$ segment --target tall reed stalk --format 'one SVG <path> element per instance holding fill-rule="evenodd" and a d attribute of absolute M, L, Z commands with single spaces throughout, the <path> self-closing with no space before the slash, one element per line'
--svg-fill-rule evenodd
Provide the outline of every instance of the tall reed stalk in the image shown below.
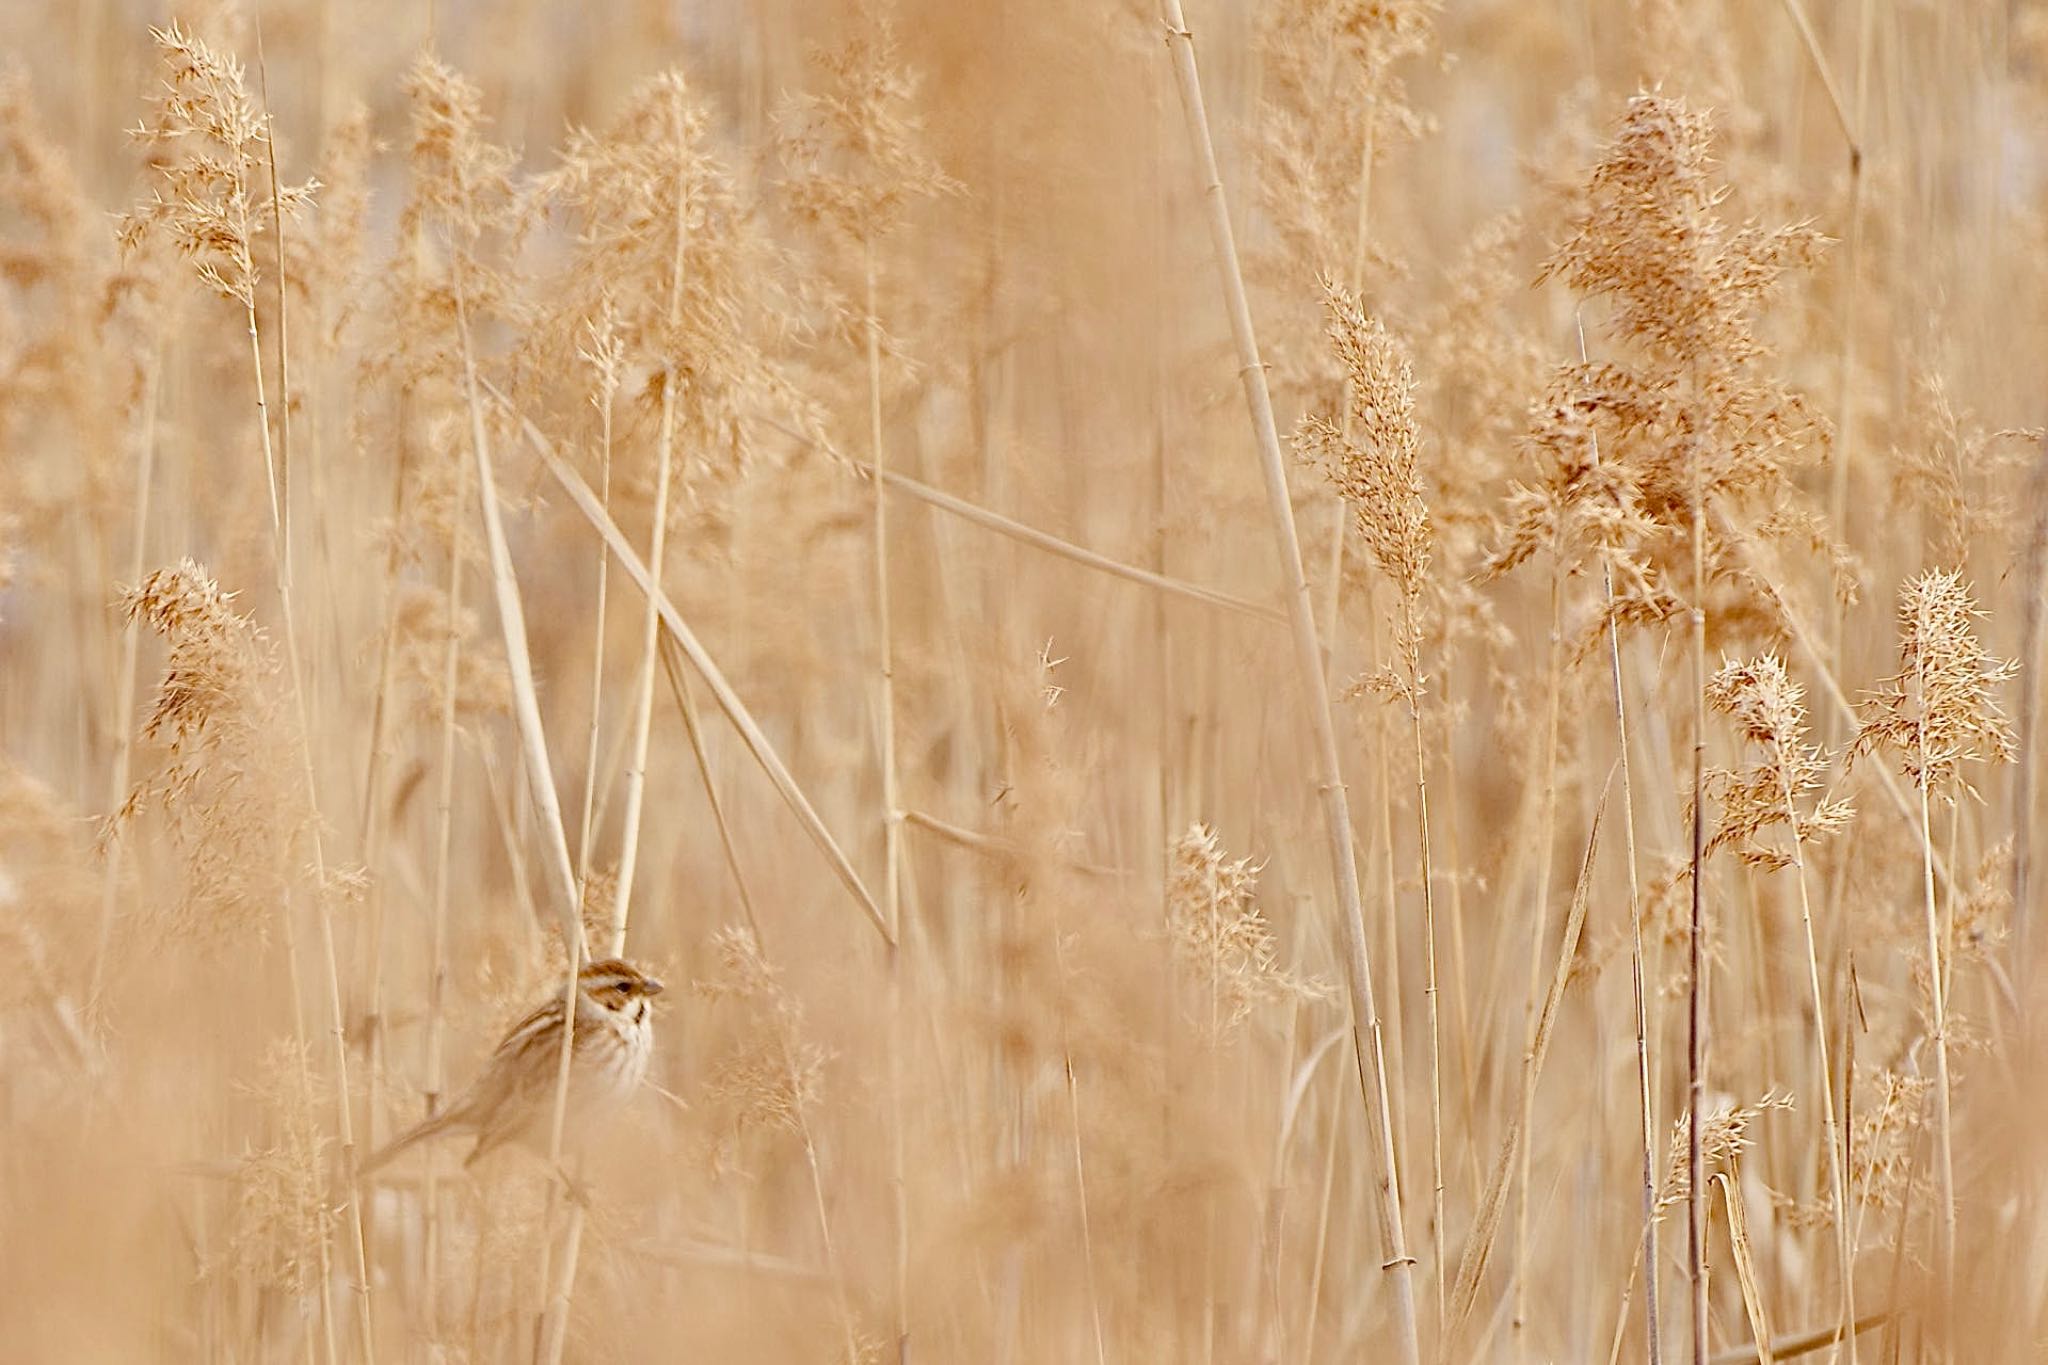
<path fill-rule="evenodd" d="M 1344 787 L 1312 598 L 1303 566 L 1280 444 L 1203 97 L 1193 44 L 1179 0 L 1160 0 L 1216 256 L 1288 598 L 1297 672 L 1312 738 L 1334 883 L 1361 1094 L 1374 1125 L 1378 1217 L 1394 1304 L 1395 1348 L 1406 1365 L 1419 1365 L 1421 1353 L 1413 1285 L 1414 1260 L 1407 1250 L 1380 1018 L 1375 1004 L 1347 795 Z"/>
<path fill-rule="evenodd" d="M 1703 1135 L 1708 1036 L 1704 898 L 1705 804 L 1704 766 L 1706 701 L 1705 488 L 1702 467 L 1705 456 L 1704 444 L 1696 438 L 1690 451 L 1693 600 L 1690 608 L 1692 681 L 1692 726 L 1688 944 L 1687 1163 L 1688 1268 L 1692 1301 L 1691 1334 L 1693 1365 L 1708 1365 L 1707 1209 L 1704 1182 Z"/>
<path fill-rule="evenodd" d="M 632 752 L 626 772 L 626 798 L 617 892 L 608 935 L 608 955 L 615 955 L 623 950 L 638 859 L 660 637 L 660 621 L 656 596 L 650 593 L 643 616 Z M 648 572 L 657 585 L 663 578 L 677 434 L 677 401 L 685 357 L 671 356 L 663 383 Z M 668 329 L 671 337 L 679 334 L 690 234 L 689 226 L 691 169 L 684 161 L 690 154 L 680 85 L 670 89 L 669 111 L 677 156 L 673 243 L 667 294 Z"/>
<path fill-rule="evenodd" d="M 349 1052 L 331 905 L 334 892 L 324 851 L 305 660 L 300 641 L 292 587 L 288 500 L 284 474 L 290 460 L 288 420 L 279 412 L 280 432 L 273 438 L 270 395 L 257 308 L 259 272 L 254 260 L 255 240 L 267 227 L 273 234 L 278 288 L 284 290 L 284 223 L 311 200 L 311 185 L 283 187 L 278 180 L 270 116 L 246 90 L 242 66 L 176 24 L 153 31 L 165 74 L 156 122 L 139 131 L 144 140 L 165 145 L 188 139 L 205 149 L 192 159 L 166 158 L 159 167 L 167 187 L 125 220 L 121 235 L 130 242 L 155 232 L 166 233 L 194 264 L 201 281 L 222 299 L 240 304 L 268 499 L 271 570 L 280 615 L 295 735 L 295 766 L 300 779 L 331 1039 L 336 1122 L 348 1192 L 345 1215 L 351 1238 L 356 1325 L 364 1358 L 374 1358 L 375 1341 L 364 1215 L 354 1169 L 356 1155 Z M 304 1030 L 290 903 L 283 907 L 292 977 L 295 1029 Z M 309 1062 L 302 1047 L 299 1064 L 302 1093 L 310 1093 Z M 269 195 L 263 196 L 256 181 L 267 170 Z M 289 407 L 280 352 L 280 392 Z"/>

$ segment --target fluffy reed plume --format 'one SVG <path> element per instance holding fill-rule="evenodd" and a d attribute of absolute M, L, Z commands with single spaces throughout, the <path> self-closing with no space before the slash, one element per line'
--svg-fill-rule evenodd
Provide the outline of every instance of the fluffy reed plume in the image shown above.
<path fill-rule="evenodd" d="M 918 100 L 919 80 L 900 52 L 892 5 L 886 0 L 861 0 L 853 30 L 837 46 L 813 49 L 811 60 L 819 88 L 788 96 L 776 110 L 776 146 L 786 174 L 780 191 L 787 209 L 800 221 L 824 230 L 844 244 L 870 249 L 901 227 L 921 201 L 962 191 L 929 153 Z M 857 315 L 849 319 L 857 338 L 872 322 Z"/>
<path fill-rule="evenodd" d="M 1793 1096 L 1770 1090 L 1751 1103 L 1727 1102 L 1706 1116 L 1701 1128 L 1700 1154 L 1697 1167 L 1690 1153 L 1689 1122 L 1681 1117 L 1673 1132 L 1658 1208 L 1659 1213 L 1689 1201 L 1693 1169 L 1703 1169 L 1707 1179 L 1722 1173 L 1739 1178 L 1742 1159 L 1756 1146 L 1757 1136 L 1751 1131 L 1759 1119 L 1775 1111 L 1790 1111 L 1794 1106 Z"/>
<path fill-rule="evenodd" d="M 0 241 L 0 276 L 12 290 L 22 290 L 53 279 L 77 278 L 84 268 L 89 237 L 73 230 L 85 198 L 69 159 L 62 152 L 36 105 L 28 71 L 15 61 L 0 69 L 0 162 L 0 185 L 4 185 L 7 201 L 19 218 Z M 74 297 L 67 301 L 74 307 L 88 300 Z"/>
<path fill-rule="evenodd" d="M 1852 747 L 1857 754 L 1888 752 L 1923 795 L 1944 803 L 1979 795 L 1964 776 L 1965 763 L 2009 763 L 2017 758 L 2012 727 L 1995 699 L 1994 688 L 2018 675 L 2018 664 L 1992 657 L 1979 641 L 1976 623 L 1985 617 L 1958 571 L 1928 570 L 1906 582 L 1900 590 L 1897 611 L 1900 669 L 1862 704 L 1862 723 Z"/>
<path fill-rule="evenodd" d="M 882 303 L 893 240 L 917 204 L 961 189 L 926 151 L 915 76 L 898 51 L 892 5 L 886 0 L 862 0 L 857 28 L 837 48 L 813 51 L 812 64 L 822 88 L 790 97 L 777 111 L 777 150 L 785 169 L 782 200 L 795 221 L 823 235 L 827 265 L 850 279 L 845 291 L 859 303 L 844 319 L 847 341 L 858 340 L 864 357 L 866 386 L 866 459 L 873 479 L 871 513 L 882 780 L 883 916 L 893 936 L 901 927 L 902 811 L 895 688 L 896 641 L 893 623 L 888 499 L 883 484 L 889 461 L 885 436 L 885 355 L 901 360 L 884 320 Z"/>
<path fill-rule="evenodd" d="M 2016 675 L 2018 665 L 1989 656 L 1977 638 L 1975 623 L 1982 615 L 1958 572 L 1929 569 L 1901 586 L 1897 613 L 1901 668 L 1865 704 L 1853 749 L 1857 754 L 1883 750 L 1895 756 L 1919 795 L 1929 1025 L 1936 1058 L 1935 1125 L 1938 1206 L 1935 1210 L 1937 1266 L 1942 1292 L 1952 1292 L 1958 1230 L 1951 1097 L 1949 982 L 1954 925 L 1952 897 L 1946 921 L 1937 909 L 1931 803 L 1954 804 L 1960 794 L 1977 795 L 1963 775 L 1964 762 L 2010 762 L 2016 757 L 2013 730 L 1993 698 L 1993 688 Z"/>
<path fill-rule="evenodd" d="M 1840 831 L 1854 815 L 1851 806 L 1819 796 L 1827 768 L 1819 746 L 1807 744 L 1803 690 L 1789 678 L 1781 659 L 1769 654 L 1750 661 L 1727 661 L 1707 685 L 1706 700 L 1713 709 L 1734 721 L 1745 746 L 1760 751 L 1759 757 L 1738 771 L 1716 768 L 1703 775 L 1703 790 L 1717 800 L 1721 814 L 1703 852 L 1732 845 L 1746 866 L 1766 871 L 1794 868 L 1804 934 L 1808 984 L 1814 1024 L 1815 1062 L 1830 1190 L 1829 1214 L 1835 1233 L 1841 1291 L 1841 1331 L 1851 1333 L 1855 1321 L 1854 1248 L 1849 1220 L 1849 1193 L 1837 1120 L 1834 1066 L 1808 880 L 1807 845 Z M 1790 850 L 1763 842 L 1763 833 L 1783 826 Z"/>
<path fill-rule="evenodd" d="M 1812 266 L 1826 240 L 1810 226 L 1730 225 L 1719 212 L 1725 193 L 1711 175 L 1712 120 L 1675 98 L 1638 94 L 1583 190 L 1568 239 L 1548 259 L 1542 273 L 1611 306 L 1610 332 L 1633 352 L 1632 362 L 1591 360 L 1559 368 L 1533 417 L 1528 438 L 1539 481 L 1517 483 L 1508 496 L 1504 534 L 1487 567 L 1496 574 L 1550 548 L 1577 571 L 1596 563 L 1614 574 L 1613 600 L 1583 638 L 1596 640 L 1608 616 L 1635 625 L 1674 621 L 1694 595 L 1686 586 L 1693 555 L 1694 480 L 1704 501 L 1699 534 L 1712 599 L 1703 603 L 1720 629 L 1781 629 L 1776 601 L 1747 578 L 1738 540 L 1747 533 L 1830 547 L 1822 521 L 1802 500 L 1791 477 L 1825 441 L 1825 425 L 1798 392 L 1764 371 L 1772 355 L 1755 316 L 1790 272 Z"/>
<path fill-rule="evenodd" d="M 718 1153 L 721 1166 L 737 1166 L 743 1159 L 738 1146 L 752 1132 L 780 1133 L 798 1138 L 804 1158 L 820 1242 L 836 1291 L 838 1316 L 847 1365 L 863 1365 L 865 1336 L 852 1302 L 831 1219 L 824 1164 L 813 1117 L 821 1095 L 827 1053 L 806 1035 L 803 1005 L 784 983 L 780 969 L 765 956 L 752 929 L 728 927 L 714 935 L 715 973 L 699 983 L 706 994 L 739 1002 L 749 1013 L 753 1035 L 718 1063 L 709 1092 L 723 1101 L 731 1117 Z"/>
<path fill-rule="evenodd" d="M 610 363 L 630 385 L 625 396 L 655 412 L 673 400 L 674 483 L 686 507 L 730 488 L 760 451 L 766 421 L 796 421 L 815 431 L 810 405 L 785 376 L 773 353 L 798 325 L 780 249 L 766 236 L 741 181 L 728 164 L 711 110 L 680 69 L 671 69 L 636 86 L 603 130 L 572 129 L 556 168 L 534 179 L 529 193 L 536 205 L 575 224 L 575 247 L 548 291 L 557 308 L 544 325 L 570 349 L 598 334 L 618 356 Z M 653 469 L 631 474 L 642 496 L 651 496 Z"/>
<path fill-rule="evenodd" d="M 1313 413 L 1302 418 L 1294 437 L 1296 452 L 1319 467 L 1347 504 L 1372 561 L 1393 587 L 1399 604 L 1393 614 L 1392 633 L 1399 666 L 1387 665 L 1367 681 L 1372 689 L 1402 700 L 1412 712 L 1420 709 L 1424 686 L 1420 660 L 1433 541 L 1430 515 L 1424 501 L 1414 379 L 1407 349 L 1375 318 L 1368 317 L 1348 290 L 1328 279 L 1324 283 L 1330 344 L 1345 377 L 1347 409 L 1337 422 Z"/>
<path fill-rule="evenodd" d="M 707 1091 L 730 1115 L 726 1147 L 722 1149 L 721 1166 L 739 1162 L 738 1141 L 757 1131 L 788 1134 L 810 1143 L 806 1113 L 822 1100 L 826 1051 L 806 1035 L 801 1003 L 785 984 L 782 971 L 766 958 L 749 929 L 728 926 L 712 939 L 713 971 L 697 987 L 708 998 L 733 1001 L 749 1012 L 751 1036 L 716 1064 Z"/>
<path fill-rule="evenodd" d="M 1519 209 L 1500 214 L 1479 227 L 1444 272 L 1442 300 L 1414 335 L 1422 365 L 1418 375 L 1440 456 L 1424 471 L 1434 531 L 1447 558 L 1462 571 L 1440 576 L 1440 592 L 1452 593 L 1473 612 L 1495 611 L 1493 603 L 1466 583 L 1493 534 L 1495 509 L 1507 472 L 1507 455 L 1523 433 L 1529 396 L 1541 389 L 1549 370 L 1545 348 L 1515 314 L 1515 303 L 1526 294 L 1529 268 L 1524 259 L 1536 226 L 1530 214 Z"/>
<path fill-rule="evenodd" d="M 0 402 L 0 434 L 19 440 L 32 418 L 78 414 L 88 374 L 79 351 L 88 344 L 94 301 L 93 236 L 76 230 L 88 204 L 72 166 L 34 102 L 28 73 L 12 62 L 0 68 L 0 204 L 7 211 L 0 232 L 0 375 L 5 375 L 6 402 Z M 11 517 L 80 492 L 68 486 L 55 496 L 23 476 L 29 471 L 15 466 L 5 486 Z"/>
<path fill-rule="evenodd" d="M 1340 286 L 1325 279 L 1329 342 L 1344 376 L 1345 409 L 1339 422 L 1311 415 L 1303 418 L 1295 433 L 1296 452 L 1321 467 L 1351 513 L 1372 562 L 1393 588 L 1397 604 L 1389 613 L 1395 663 L 1382 666 L 1365 680 L 1364 687 L 1401 702 L 1410 720 L 1415 791 L 1417 869 L 1422 895 L 1430 1067 L 1431 1161 L 1436 1258 L 1441 1266 L 1445 1217 L 1441 1043 L 1434 865 L 1431 847 L 1424 709 L 1426 685 L 1421 653 L 1428 612 L 1433 537 L 1420 468 L 1421 436 L 1415 413 L 1415 383 L 1407 351 Z M 1438 1274 L 1438 1318 L 1443 1322 L 1443 1274 Z"/>
<path fill-rule="evenodd" d="M 1503 537 L 1484 568 L 1497 575 L 1546 550 L 1558 575 L 1599 570 L 1604 593 L 1576 653 L 1609 635 L 1619 668 L 1617 626 L 1691 623 L 1693 716 L 1688 1133 L 1700 1133 L 1705 1079 L 1707 927 L 1703 889 L 1706 642 L 1710 617 L 1719 631 L 1779 630 L 1781 597 L 1762 588 L 1742 558 L 1743 539 L 1756 534 L 1826 544 L 1822 522 L 1801 500 L 1790 475 L 1802 453 L 1820 443 L 1823 428 L 1794 390 L 1763 371 L 1771 354 L 1754 316 L 1787 272 L 1816 258 L 1821 236 L 1808 227 L 1729 226 L 1710 168 L 1711 121 L 1678 99 L 1638 93 L 1576 199 L 1568 236 L 1542 270 L 1612 310 L 1608 329 L 1630 354 L 1618 361 L 1585 360 L 1558 368 L 1542 402 L 1533 408 L 1528 442 L 1538 479 L 1515 484 L 1506 501 Z M 1688 1210 L 1694 1357 L 1706 1353 L 1705 1178 L 1695 1141 Z"/>
<path fill-rule="evenodd" d="M 1935 1077 L 1909 1074 L 1886 1068 L 1861 1083 L 1869 1095 L 1858 1112 L 1848 1145 L 1851 1156 L 1848 1173 L 1855 1199 L 1856 1235 L 1861 1239 L 1870 1213 L 1885 1214 L 1900 1210 L 1918 1173 L 1915 1150 L 1928 1123 L 1930 1092 L 1937 1082 Z M 1890 1238 L 1892 1229 L 1881 1224 L 1871 1231 L 1879 1238 Z"/>
<path fill-rule="evenodd" d="M 96 1062 L 95 1049 L 86 1036 L 76 982 L 62 968 L 83 953 L 80 930 L 92 920 L 95 889 L 86 825 L 47 786 L 8 763 L 0 763 L 0 1020 L 8 1021 L 0 1051 L 11 1074 L 22 1079 L 26 1094 L 59 1095 Z"/>
<path fill-rule="evenodd" d="M 429 52 L 416 58 L 403 83 L 411 112 L 407 195 L 398 225 L 403 254 L 382 276 L 395 296 L 391 318 L 393 343 L 381 365 L 393 367 L 401 381 L 437 374 L 450 391 L 444 400 L 452 409 L 462 405 L 462 334 L 465 318 L 473 327 L 495 317 L 522 323 L 526 304 L 517 280 L 492 259 L 516 223 L 512 153 L 487 138 L 482 89 Z"/>
<path fill-rule="evenodd" d="M 1705 785 L 1720 811 L 1706 847 L 1709 853 L 1730 847 L 1745 865 L 1765 871 L 1783 870 L 1802 860 L 1802 848 L 1843 830 L 1855 813 L 1852 804 L 1823 796 L 1829 764 L 1821 746 L 1806 743 L 1807 723 L 1802 688 L 1790 678 L 1782 660 L 1772 654 L 1745 661 L 1728 661 L 1711 678 L 1706 695 L 1710 707 L 1733 722 L 1742 741 L 1756 751 L 1755 759 L 1740 769 L 1710 768 Z M 1790 847 L 1768 841 L 1765 835 L 1781 829 Z"/>
<path fill-rule="evenodd" d="M 202 1274 L 263 1287 L 297 1300 L 317 1292 L 328 1269 L 325 1250 L 339 1230 L 338 1210 L 325 1183 L 333 1139 L 322 1132 L 313 1117 L 318 1100 L 310 1085 L 311 1061 L 298 1043 L 277 1042 L 266 1051 L 250 1090 L 266 1112 L 262 1145 L 250 1147 L 237 1157 L 233 1177 L 233 1215 L 225 1234 L 221 1265 L 202 1267 Z"/>
<path fill-rule="evenodd" d="M 178 927 L 240 939 L 261 935 L 277 913 L 286 886 L 300 870 L 297 843 L 305 818 L 287 774 L 289 746 L 295 742 L 281 709 L 279 664 L 268 638 L 199 564 L 186 560 L 156 571 L 122 596 L 123 612 L 165 641 L 167 659 L 140 732 L 161 753 L 152 770 L 137 780 L 110 824 L 109 837 L 117 837 L 147 811 L 159 813 L 177 851 L 183 875 L 176 903 Z"/>
<path fill-rule="evenodd" d="M 565 305 L 555 326 L 583 338 L 599 325 L 624 365 L 646 375 L 644 399 L 659 412 L 651 493 L 649 573 L 662 582 L 675 490 L 691 504 L 705 491 L 729 488 L 745 468 L 759 439 L 753 427 L 763 418 L 808 410 L 767 353 L 778 329 L 787 325 L 788 305 L 771 289 L 780 265 L 727 167 L 713 149 L 711 116 L 679 70 L 669 70 L 638 87 L 604 134 L 574 133 L 559 168 L 536 184 L 543 203 L 576 219 L 579 239 L 559 292 Z M 609 938 L 615 952 L 623 942 L 638 864 L 660 635 L 657 606 L 651 596 L 643 609 L 639 671 L 615 908 Z"/>
<path fill-rule="evenodd" d="M 222 297 L 254 310 L 260 274 L 255 255 L 259 236 L 275 227 L 279 216 L 294 217 L 310 204 L 318 182 L 280 186 L 275 196 L 265 192 L 270 136 L 269 123 L 246 88 L 242 64 L 175 23 L 151 32 L 158 49 L 161 85 L 153 100 L 152 116 L 134 129 L 134 136 L 152 151 L 153 168 L 159 182 L 149 200 L 122 218 L 119 237 L 130 248 L 151 234 L 163 237 L 192 265 L 201 280 Z"/>
<path fill-rule="evenodd" d="M 1356 0 L 1291 0 L 1274 8 L 1259 38 L 1270 72 L 1260 116 L 1260 204 L 1272 221 L 1284 263 L 1287 294 L 1299 299 L 1301 280 L 1322 273 L 1339 279 L 1352 289 L 1365 291 L 1367 270 L 1383 276 L 1395 260 L 1370 234 L 1373 170 L 1394 146 L 1426 135 L 1432 120 L 1413 103 L 1399 68 L 1433 50 L 1439 5 L 1431 0 L 1361 3 Z"/>
<path fill-rule="evenodd" d="M 112 543 L 123 516 L 148 503 L 136 474 L 136 427 L 144 424 L 159 363 L 152 351 L 163 320 L 165 262 L 157 252 L 118 252 L 110 234 L 82 225 L 102 218 L 34 95 L 30 74 L 19 66 L 0 63 L 0 441 L 12 448 L 27 440 L 63 438 L 72 443 L 74 458 L 53 469 L 21 459 L 0 462 L 0 563 L 10 563 L 23 548 L 54 535 L 63 518 L 91 512 L 90 537 Z M 74 610 L 97 612 L 106 594 L 79 584 Z M 142 565 L 125 570 L 139 578 Z"/>
<path fill-rule="evenodd" d="M 1228 860 L 1214 830 L 1197 823 L 1173 843 L 1166 903 L 1168 933 L 1180 962 L 1197 979 L 1192 999 L 1206 1003 L 1206 1028 L 1214 1038 L 1241 1026 L 1260 1005 L 1327 998 L 1328 984 L 1298 976 L 1281 965 L 1280 948 L 1255 900 L 1259 868 L 1248 858 Z"/>
<path fill-rule="evenodd" d="M 424 725 L 452 706 L 458 726 L 473 732 L 484 722 L 511 715 L 511 686 L 501 648 L 482 636 L 474 609 L 453 608 L 444 589 L 419 583 L 402 589 L 392 607 L 396 644 L 395 675 L 413 701 L 416 719 Z M 450 638 L 462 640 L 452 687 L 444 669 Z"/>

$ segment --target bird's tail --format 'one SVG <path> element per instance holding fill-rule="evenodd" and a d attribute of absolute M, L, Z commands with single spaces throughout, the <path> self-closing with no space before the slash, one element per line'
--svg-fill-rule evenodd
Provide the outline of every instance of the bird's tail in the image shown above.
<path fill-rule="evenodd" d="M 462 1121 L 463 1111 L 460 1106 L 452 1106 L 429 1117 L 396 1137 L 372 1154 L 360 1164 L 357 1170 L 358 1178 L 366 1177 L 417 1144 L 450 1130 Z"/>

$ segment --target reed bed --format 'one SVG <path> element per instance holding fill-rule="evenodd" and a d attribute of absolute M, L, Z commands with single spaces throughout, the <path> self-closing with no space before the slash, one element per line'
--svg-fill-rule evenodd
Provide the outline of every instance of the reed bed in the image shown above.
<path fill-rule="evenodd" d="M 2037 725 L 2048 515 L 2048 18 L 2025 6 L 1233 0 L 402 4 L 20 0 L 0 20 L 0 853 L 0 1359 L 907 1362 L 2036 1361 L 2048 1350 L 2048 1208 Z M 366 1158 L 456 1097 L 515 1019 L 618 955 L 662 979 L 648 1082 L 586 1123 L 572 1033 L 549 1061 L 537 1140 L 464 1165 L 458 1143 Z"/>

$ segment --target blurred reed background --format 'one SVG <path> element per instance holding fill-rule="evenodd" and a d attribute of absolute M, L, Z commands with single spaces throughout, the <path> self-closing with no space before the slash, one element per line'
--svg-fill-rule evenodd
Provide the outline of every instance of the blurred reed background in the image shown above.
<path fill-rule="evenodd" d="M 9 1360 L 1459 1361 L 2038 1360 L 2048 1325 L 2035 783 L 2043 535 L 2048 9 L 1886 0 L 1532 5 L 1381 0 L 417 4 L 10 2 L 0 14 L 0 1355 Z M 513 1018 L 559 988 L 575 925 L 666 978 L 652 1085 L 581 1156 L 573 1200 L 544 1160 L 439 1149 L 357 1180 L 360 1158 L 463 1085 Z"/>

